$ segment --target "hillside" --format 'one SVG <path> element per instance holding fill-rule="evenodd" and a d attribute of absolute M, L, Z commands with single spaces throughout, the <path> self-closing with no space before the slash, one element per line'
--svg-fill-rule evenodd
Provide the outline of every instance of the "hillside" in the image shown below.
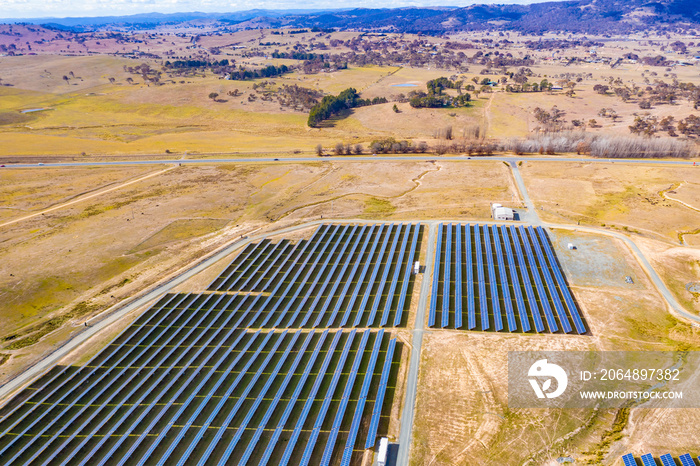
<path fill-rule="evenodd" d="M 204 20 L 210 26 L 224 30 L 267 27 L 310 27 L 437 34 L 469 30 L 510 30 L 530 34 L 550 32 L 563 32 L 598 34 L 614 34 L 653 30 L 667 32 L 700 30 L 700 15 L 695 0 L 575 0 L 521 5 L 494 5 L 476 4 L 461 8 L 450 7 L 375 9 L 355 9 L 318 11 L 310 10 L 252 10 L 228 13 L 203 13 L 151 14 L 90 18 L 47 18 L 10 21 L 49 25 L 58 27 L 94 30 L 107 27 L 138 28 L 188 23 L 200 26 Z"/>

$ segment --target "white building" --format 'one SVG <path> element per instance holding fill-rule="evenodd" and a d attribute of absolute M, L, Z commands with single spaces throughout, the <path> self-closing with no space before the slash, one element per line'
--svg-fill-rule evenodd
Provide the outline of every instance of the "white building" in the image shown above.
<path fill-rule="evenodd" d="M 495 203 L 491 205 L 492 215 L 493 220 L 514 220 L 514 212 L 511 208 L 504 207 L 500 204 L 495 204 Z"/>

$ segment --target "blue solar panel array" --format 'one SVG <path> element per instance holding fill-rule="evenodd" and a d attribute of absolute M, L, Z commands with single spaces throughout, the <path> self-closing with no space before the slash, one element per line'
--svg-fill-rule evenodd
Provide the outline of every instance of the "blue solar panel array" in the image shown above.
<path fill-rule="evenodd" d="M 349 464 L 362 458 L 362 445 L 375 445 L 388 384 L 397 376 L 396 340 L 383 330 L 340 330 L 252 331 L 236 326 L 237 313 L 225 312 L 225 304 L 211 296 L 199 295 L 182 299 L 170 295 L 83 367 L 60 371 L 39 381 L 36 389 L 23 394 L 23 400 L 0 420 L 0 463 L 7 464 L 238 464 Z"/>
<path fill-rule="evenodd" d="M 668 453 L 660 455 L 659 459 L 663 466 L 678 466 L 678 464 L 672 455 Z M 679 456 L 678 459 L 680 462 L 681 466 L 697 466 L 691 455 L 688 452 Z M 643 466 L 658 466 L 657 463 L 652 454 L 648 453 L 640 457 Z M 625 466 L 637 466 L 638 464 L 633 454 L 630 453 L 623 455 L 622 459 Z M 700 462 L 700 457 L 698 459 Z"/>
<path fill-rule="evenodd" d="M 421 228 L 419 224 L 386 224 L 377 225 L 345 225 L 335 224 L 321 225 L 309 240 L 302 240 L 293 245 L 285 241 L 278 243 L 263 241 L 243 251 L 209 286 L 209 290 L 237 293 L 242 301 L 250 291 L 262 293 L 248 299 L 246 309 L 252 312 L 245 325 L 254 328 L 291 328 L 380 327 L 405 325 L 404 313 L 410 306 L 409 290 L 414 278 L 412 271 L 414 261 L 418 258 Z"/>
<path fill-rule="evenodd" d="M 348 464 L 361 458 L 363 445 L 373 446 L 386 425 L 382 420 L 398 366 L 397 341 L 383 329 L 342 331 L 340 324 L 358 327 L 401 325 L 409 308 L 413 263 L 420 249 L 421 225 L 409 224 L 355 225 L 322 224 L 308 240 L 271 242 L 266 240 L 247 246 L 210 285 L 207 294 L 168 294 L 84 366 L 56 368 L 0 411 L 0 464 L 225 464 Z"/>
<path fill-rule="evenodd" d="M 432 294 L 429 309 L 429 327 L 462 328 L 466 310 L 467 330 L 484 330 L 529 332 L 533 329 L 538 333 L 586 333 L 580 310 L 572 295 L 545 231 L 539 227 L 456 224 L 441 224 L 438 229 L 435 262 L 432 279 Z"/>

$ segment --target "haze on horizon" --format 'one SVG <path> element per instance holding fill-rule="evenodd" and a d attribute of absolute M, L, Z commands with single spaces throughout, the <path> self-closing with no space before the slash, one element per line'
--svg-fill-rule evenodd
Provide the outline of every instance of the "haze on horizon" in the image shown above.
<path fill-rule="evenodd" d="M 223 0 L 54 0 L 0 0 L 0 19 L 59 18 L 72 17 L 120 16 L 149 13 L 171 13 L 192 12 L 221 13 L 259 9 L 281 10 L 306 9 L 386 8 L 451 6 L 462 7 L 474 4 L 525 4 L 534 3 L 538 0 L 483 0 L 479 1 L 437 0 L 341 0 L 337 1 L 325 0 L 311 0 L 302 4 L 286 0 L 242 0 L 234 3 Z"/>

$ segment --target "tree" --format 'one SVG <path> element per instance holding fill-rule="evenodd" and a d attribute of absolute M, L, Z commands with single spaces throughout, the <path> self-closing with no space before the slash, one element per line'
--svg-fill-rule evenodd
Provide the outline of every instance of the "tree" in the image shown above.
<path fill-rule="evenodd" d="M 316 147 L 316 155 L 319 156 L 323 156 L 323 148 L 321 144 L 318 144 Z"/>
<path fill-rule="evenodd" d="M 680 121 L 677 126 L 679 132 L 687 136 L 700 136 L 700 117 L 693 115 L 691 115 L 686 118 Z"/>
<path fill-rule="evenodd" d="M 344 153 L 344 147 L 343 143 L 337 143 L 335 146 L 334 151 L 336 155 L 343 155 Z"/>
<path fill-rule="evenodd" d="M 110 77 L 108 78 L 110 83 L 113 84 L 114 84 L 115 80 L 115 78 L 114 77 Z"/>
<path fill-rule="evenodd" d="M 65 75 L 64 75 L 62 79 L 68 84 L 69 84 L 69 77 Z"/>
<path fill-rule="evenodd" d="M 360 144 L 356 144 L 354 148 L 354 151 L 356 155 L 361 155 L 363 152 L 363 146 Z"/>
<path fill-rule="evenodd" d="M 211 92 L 208 97 L 213 100 L 216 100 L 218 98 L 219 94 L 215 92 Z"/>
<path fill-rule="evenodd" d="M 395 103 L 392 108 L 392 110 L 396 113 L 400 113 L 400 111 Z"/>
<path fill-rule="evenodd" d="M 596 84 L 593 88 L 593 90 L 597 93 L 602 95 L 606 95 L 609 89 L 609 86 L 600 84 Z"/>

